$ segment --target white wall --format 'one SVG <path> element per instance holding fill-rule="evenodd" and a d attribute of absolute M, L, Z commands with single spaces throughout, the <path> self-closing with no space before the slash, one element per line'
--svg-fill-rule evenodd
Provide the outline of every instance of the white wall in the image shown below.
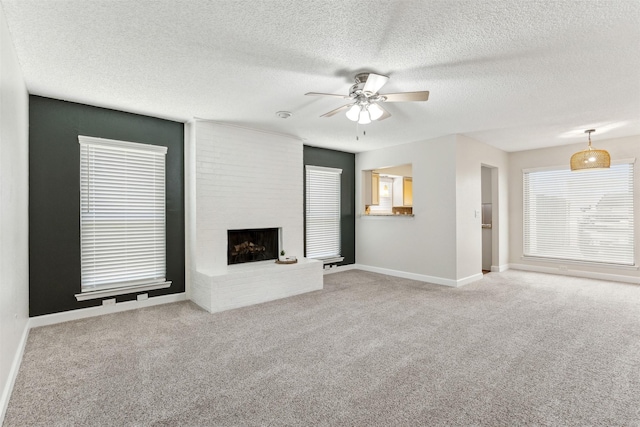
<path fill-rule="evenodd" d="M 454 284 L 456 277 L 455 217 L 456 195 L 456 141 L 454 135 L 356 154 L 356 263 L 362 267 L 372 267 L 417 275 L 426 280 L 439 281 L 443 284 Z M 402 217 L 378 217 L 362 215 L 364 211 L 362 171 L 403 164 L 412 163 L 413 185 L 413 218 Z"/>
<path fill-rule="evenodd" d="M 506 266 L 508 262 L 508 153 L 461 135 L 452 135 L 445 137 L 356 154 L 356 198 L 359 214 L 364 208 L 362 189 L 362 171 L 407 163 L 412 163 L 413 181 L 414 218 L 398 217 L 383 217 L 359 215 L 356 220 L 356 262 L 362 268 L 446 285 L 457 286 L 482 278 L 482 240 L 481 215 L 475 216 L 476 211 L 481 211 L 481 166 L 486 165 L 496 168 L 495 186 L 497 191 L 493 191 L 494 221 L 493 238 L 496 242 L 494 260 Z"/>
<path fill-rule="evenodd" d="M 586 137 L 585 142 L 571 145 L 510 153 L 509 158 L 510 170 L 509 179 L 511 187 L 510 208 L 510 242 L 509 263 L 512 268 L 522 268 L 539 271 L 625 281 L 640 283 L 640 272 L 636 269 L 630 269 L 611 267 L 600 267 L 563 262 L 560 264 L 568 266 L 568 271 L 559 271 L 560 263 L 525 260 L 522 258 L 523 252 L 523 196 L 522 169 L 555 166 L 568 166 L 571 155 L 586 148 Z M 596 148 L 606 149 L 610 153 L 612 161 L 620 159 L 636 158 L 634 173 L 634 208 L 635 246 L 636 250 L 635 259 L 638 265 L 640 248 L 640 169 L 638 165 L 640 158 L 640 136 L 627 137 L 608 140 L 597 138 L 597 133 L 592 135 L 592 145 Z"/>
<path fill-rule="evenodd" d="M 0 7 L 0 392 L 0 425 L 4 416 L 27 334 L 28 312 L 28 95 L 1 5 Z"/>
<path fill-rule="evenodd" d="M 509 220 L 508 205 L 510 187 L 511 183 L 508 179 L 508 154 L 498 149 L 462 135 L 457 135 L 456 169 L 457 231 L 456 239 L 457 253 L 457 277 L 459 281 L 482 272 L 482 230 L 481 225 L 482 165 L 494 167 L 497 174 L 497 188 L 492 189 L 492 204 L 493 214 L 492 243 L 494 243 L 493 260 L 497 268 L 508 264 L 509 232 L 508 224 Z M 475 211 L 480 211 L 480 215 L 475 216 Z"/>

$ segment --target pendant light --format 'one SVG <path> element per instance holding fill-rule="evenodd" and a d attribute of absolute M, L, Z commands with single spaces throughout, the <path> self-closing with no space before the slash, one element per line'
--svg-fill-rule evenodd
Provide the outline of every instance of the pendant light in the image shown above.
<path fill-rule="evenodd" d="M 389 197 L 389 188 L 388 184 L 384 184 L 382 190 L 381 188 L 380 196 L 383 197 Z"/>
<path fill-rule="evenodd" d="M 590 134 L 596 130 L 594 129 L 584 130 L 588 135 L 588 148 L 572 155 L 570 162 L 571 171 L 590 170 L 600 170 L 610 168 L 610 154 L 605 150 L 592 148 Z"/>

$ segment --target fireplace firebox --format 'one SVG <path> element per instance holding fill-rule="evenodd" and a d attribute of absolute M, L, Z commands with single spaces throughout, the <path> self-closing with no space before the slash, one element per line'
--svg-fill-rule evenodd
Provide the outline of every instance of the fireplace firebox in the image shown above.
<path fill-rule="evenodd" d="M 228 239 L 227 264 L 230 265 L 251 262 L 278 259 L 279 233 L 279 228 L 263 228 L 261 229 L 228 230 Z"/>

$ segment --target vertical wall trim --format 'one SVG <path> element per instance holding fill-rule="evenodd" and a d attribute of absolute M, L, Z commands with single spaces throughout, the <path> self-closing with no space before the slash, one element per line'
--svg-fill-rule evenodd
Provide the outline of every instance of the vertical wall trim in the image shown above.
<path fill-rule="evenodd" d="M 195 225 L 196 201 L 196 189 L 195 184 L 196 180 L 195 131 L 195 120 L 187 122 L 184 126 L 184 169 L 185 189 L 184 193 L 185 217 L 185 293 L 187 299 L 191 299 L 192 283 L 192 268 L 194 267 L 195 243 L 194 229 Z"/>
<path fill-rule="evenodd" d="M 9 402 L 12 393 L 22 360 L 26 346 L 27 341 L 30 328 L 28 321 L 25 325 L 12 362 L 8 377 L 1 395 L 0 398 L 0 425 L 5 417 Z"/>

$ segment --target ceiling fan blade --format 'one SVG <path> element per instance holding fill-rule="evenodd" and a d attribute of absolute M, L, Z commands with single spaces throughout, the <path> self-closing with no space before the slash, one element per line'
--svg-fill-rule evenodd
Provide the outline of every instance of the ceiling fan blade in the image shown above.
<path fill-rule="evenodd" d="M 429 96 L 429 91 L 420 91 L 416 92 L 408 92 L 389 94 L 384 94 L 380 95 L 385 98 L 384 102 L 396 102 L 419 101 L 427 101 Z"/>
<path fill-rule="evenodd" d="M 342 106 L 328 112 L 320 116 L 321 117 L 330 117 L 338 113 L 347 109 L 353 105 L 354 104 L 349 104 Z"/>
<path fill-rule="evenodd" d="M 375 74 L 373 73 L 369 73 L 365 84 L 362 90 L 366 93 L 370 92 L 372 94 L 377 93 L 386 83 L 389 79 L 389 77 Z"/>
<path fill-rule="evenodd" d="M 383 110 L 383 114 L 376 120 L 379 121 L 383 120 L 389 117 L 391 117 L 391 115 L 382 105 L 378 104 L 379 107 Z"/>
<path fill-rule="evenodd" d="M 309 92 L 304 95 L 311 96 L 328 96 L 341 98 L 346 99 L 350 99 L 350 96 L 346 95 L 333 94 L 323 93 Z"/>

